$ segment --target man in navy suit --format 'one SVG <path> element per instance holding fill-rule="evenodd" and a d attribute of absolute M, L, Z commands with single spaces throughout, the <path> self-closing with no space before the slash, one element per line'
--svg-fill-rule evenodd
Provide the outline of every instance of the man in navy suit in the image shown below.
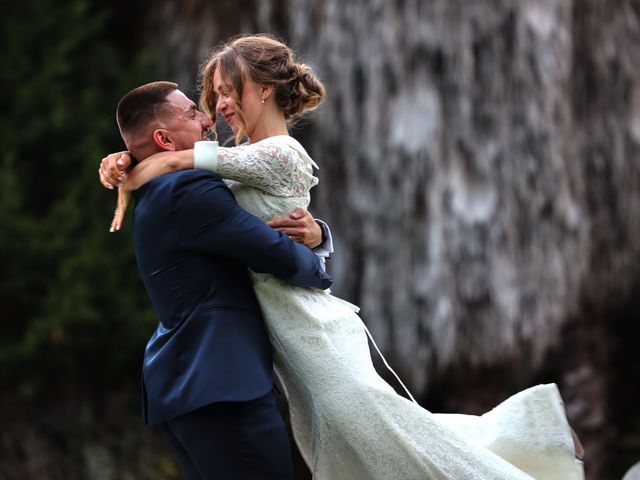
<path fill-rule="evenodd" d="M 133 223 L 135 248 L 139 271 L 160 322 L 145 351 L 143 371 L 144 414 L 147 425 L 158 425 L 172 447 L 188 480 L 291 479 L 292 475 L 289 441 L 285 427 L 274 400 L 271 347 L 263 325 L 263 318 L 248 275 L 248 269 L 271 274 L 299 287 L 329 288 L 331 280 L 312 251 L 270 227 L 239 207 L 230 191 L 218 175 L 198 170 L 185 170 L 156 178 L 137 190 Z M 159 151 L 192 148 L 194 141 L 202 140 L 212 123 L 172 82 L 154 82 L 132 90 L 119 103 L 117 113 L 118 126 L 128 148 L 139 161 Z"/>

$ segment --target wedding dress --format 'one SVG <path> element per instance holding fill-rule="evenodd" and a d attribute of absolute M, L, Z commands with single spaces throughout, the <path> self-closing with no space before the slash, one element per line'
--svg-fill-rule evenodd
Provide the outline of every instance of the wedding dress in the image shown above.
<path fill-rule="evenodd" d="M 555 385 L 540 385 L 516 394 L 483 416 L 434 414 L 399 395 L 376 373 L 370 355 L 366 328 L 357 314 L 358 308 L 324 291 L 293 287 L 269 275 L 251 273 L 274 350 L 274 366 L 289 403 L 291 423 L 295 441 L 315 480 L 460 480 L 464 479 L 483 480 L 571 480 L 584 478 L 582 463 L 575 458 L 573 441 L 561 398 Z M 309 206 L 309 189 L 318 183 L 311 167 L 316 165 L 301 145 L 292 137 L 281 135 L 239 147 L 219 149 L 213 167 L 220 176 L 226 179 L 239 204 L 263 220 L 286 215 L 295 208 Z"/>

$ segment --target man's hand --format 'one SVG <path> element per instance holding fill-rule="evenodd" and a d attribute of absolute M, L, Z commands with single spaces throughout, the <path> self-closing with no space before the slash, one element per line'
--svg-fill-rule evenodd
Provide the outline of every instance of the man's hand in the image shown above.
<path fill-rule="evenodd" d="M 287 235 L 292 239 L 312 249 L 318 246 L 322 243 L 322 229 L 309 212 L 303 208 L 296 208 L 287 216 L 277 218 L 267 222 L 268 225 Z"/>
<path fill-rule="evenodd" d="M 132 162 L 130 153 L 126 151 L 113 153 L 102 159 L 100 166 L 98 170 L 100 181 L 105 188 L 112 189 L 117 186 L 120 186 L 126 178 L 126 170 L 130 167 Z"/>

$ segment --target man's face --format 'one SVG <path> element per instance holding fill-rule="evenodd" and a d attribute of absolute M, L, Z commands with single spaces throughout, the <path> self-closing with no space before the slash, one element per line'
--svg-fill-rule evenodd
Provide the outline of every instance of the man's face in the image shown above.
<path fill-rule="evenodd" d="M 169 135 L 177 150 L 191 149 L 196 141 L 204 140 L 208 140 L 206 134 L 209 128 L 213 127 L 213 121 L 208 116 L 197 109 L 195 103 L 187 98 L 185 94 L 178 90 L 175 90 L 167 96 L 167 100 L 170 112 L 165 119 Z"/>

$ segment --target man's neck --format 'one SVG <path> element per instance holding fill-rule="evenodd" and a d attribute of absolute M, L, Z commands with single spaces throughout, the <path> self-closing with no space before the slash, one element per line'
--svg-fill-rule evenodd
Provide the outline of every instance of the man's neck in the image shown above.
<path fill-rule="evenodd" d="M 155 154 L 160 153 L 165 151 L 154 144 L 140 145 L 128 145 L 127 146 L 129 150 L 138 162 L 141 162 L 151 156 Z"/>
<path fill-rule="evenodd" d="M 131 136 L 133 137 L 123 137 L 123 139 L 127 148 L 139 163 L 152 155 L 163 151 L 151 139 L 137 137 Z"/>

